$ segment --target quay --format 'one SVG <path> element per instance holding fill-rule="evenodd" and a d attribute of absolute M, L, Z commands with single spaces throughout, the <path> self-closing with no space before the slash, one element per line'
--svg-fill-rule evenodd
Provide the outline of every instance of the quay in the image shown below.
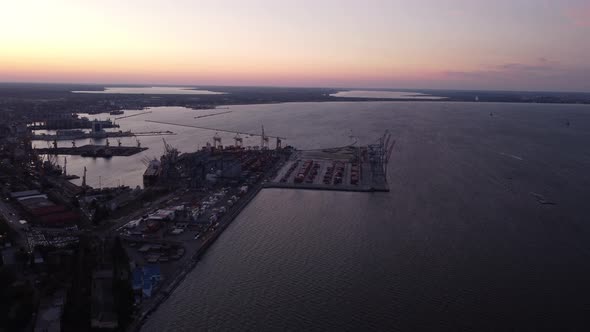
<path fill-rule="evenodd" d="M 284 183 L 271 182 L 264 184 L 264 188 L 294 189 L 314 190 L 333 191 L 361 192 L 390 192 L 389 188 L 387 184 L 383 184 L 379 186 L 355 186 L 349 185 L 333 186 L 321 184 L 304 184 Z"/>
<path fill-rule="evenodd" d="M 356 146 L 352 145 L 336 148 L 301 151 L 288 147 L 284 149 L 270 150 L 266 147 L 255 150 L 244 149 L 239 145 L 240 141 L 236 139 L 236 146 L 208 145 L 198 152 L 181 154 L 164 141 L 166 152 L 159 160 L 152 161 L 143 175 L 146 186 L 174 188 L 184 188 L 176 191 L 168 201 L 181 205 L 164 207 L 161 203 L 155 210 L 139 219 L 129 221 L 130 227 L 117 225 L 117 230 L 123 237 L 128 244 L 131 254 L 137 257 L 137 261 L 159 261 L 162 253 L 155 249 L 155 253 L 149 254 L 149 243 L 160 244 L 165 236 L 173 236 L 175 243 L 165 240 L 170 246 L 183 246 L 187 256 L 168 266 L 167 279 L 158 286 L 158 290 L 143 301 L 133 321 L 128 327 L 127 331 L 140 331 L 142 326 L 161 304 L 165 302 L 193 269 L 205 253 L 231 223 L 264 188 L 274 188 L 343 191 L 360 192 L 385 192 L 389 190 L 386 178 L 386 164 L 394 145 L 390 143 L 390 135 L 386 132 L 377 143 L 366 146 Z M 162 222 L 152 221 L 177 211 L 186 211 L 189 204 L 192 212 L 197 205 L 198 216 L 188 221 L 177 215 Z M 190 203 L 187 193 L 196 188 L 207 190 L 206 198 L 199 198 L 199 203 Z M 241 195 L 229 197 L 228 190 L 234 193 L 240 188 L 247 188 Z M 205 183 L 202 179 L 210 179 L 215 174 L 214 183 Z M 173 257 L 168 253 L 164 253 L 166 263 Z M 190 223 L 200 230 L 193 236 L 195 228 L 191 228 Z M 233 183 L 233 189 L 224 189 L 229 183 Z M 221 198 L 213 200 L 219 194 Z M 153 169 L 158 172 L 148 172 Z"/>
<path fill-rule="evenodd" d="M 196 266 L 203 255 L 207 250 L 219 237 L 235 218 L 240 214 L 265 186 L 264 181 L 260 181 L 249 190 L 245 195 L 241 197 L 231 209 L 224 215 L 218 219 L 218 227 L 204 238 L 202 243 L 194 252 L 190 258 L 187 265 L 183 266 L 173 279 L 163 286 L 145 306 L 131 324 L 127 327 L 127 331 L 140 331 L 142 326 L 152 313 L 156 311 L 158 307 L 168 299 L 173 292 Z M 283 163 L 279 163 L 266 172 L 265 177 L 270 179 L 280 168 Z"/>
<path fill-rule="evenodd" d="M 342 147 L 316 150 L 298 151 L 292 155 L 290 159 L 284 166 L 274 180 L 265 184 L 266 188 L 300 189 L 359 192 L 388 192 L 389 188 L 387 180 L 387 165 L 396 140 L 391 140 L 390 134 L 386 132 L 378 141 L 378 143 L 365 146 L 355 146 L 351 145 Z"/>
<path fill-rule="evenodd" d="M 90 144 L 78 147 L 62 147 L 40 148 L 34 150 L 39 154 L 70 155 L 80 155 L 84 157 L 99 157 L 108 158 L 114 156 L 130 156 L 146 150 L 146 147 L 125 146 L 115 146 L 93 145 Z"/>
<path fill-rule="evenodd" d="M 103 131 L 98 133 L 92 132 L 87 133 L 83 132 L 77 133 L 69 133 L 60 135 L 56 134 L 36 134 L 32 135 L 32 140 L 58 141 L 63 140 L 91 139 L 117 138 L 124 137 L 149 136 L 158 136 L 175 135 L 175 133 L 171 131 L 160 131 L 138 132 L 123 131 L 111 132 Z"/>

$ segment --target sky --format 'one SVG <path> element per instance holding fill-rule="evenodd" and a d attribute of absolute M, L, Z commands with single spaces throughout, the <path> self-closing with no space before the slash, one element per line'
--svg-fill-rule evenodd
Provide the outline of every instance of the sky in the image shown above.
<path fill-rule="evenodd" d="M 590 0 L 246 0 L 0 0 L 0 82 L 132 83 L 141 84 L 300 86 L 367 88 L 405 88 L 575 91 L 590 92 Z"/>

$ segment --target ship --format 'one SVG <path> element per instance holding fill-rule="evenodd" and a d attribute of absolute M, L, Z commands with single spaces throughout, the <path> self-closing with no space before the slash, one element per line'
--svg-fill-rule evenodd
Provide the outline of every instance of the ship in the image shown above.
<path fill-rule="evenodd" d="M 109 114 L 112 115 L 120 115 L 124 114 L 124 111 L 120 110 L 112 110 L 114 111 L 110 111 Z"/>
<path fill-rule="evenodd" d="M 106 159 L 112 158 L 113 154 L 111 150 L 107 148 L 108 149 L 104 149 L 100 148 L 100 149 L 84 151 L 80 154 L 82 157 L 103 158 L 108 158 Z"/>
<path fill-rule="evenodd" d="M 57 130 L 56 132 L 55 139 L 60 140 L 66 140 L 77 139 L 87 134 L 84 130 L 76 129 L 67 129 L 65 130 Z"/>
<path fill-rule="evenodd" d="M 154 159 L 149 162 L 149 163 L 143 175 L 143 178 L 144 186 L 148 187 L 153 185 L 156 184 L 160 176 L 162 169 L 161 163 L 158 159 Z"/>

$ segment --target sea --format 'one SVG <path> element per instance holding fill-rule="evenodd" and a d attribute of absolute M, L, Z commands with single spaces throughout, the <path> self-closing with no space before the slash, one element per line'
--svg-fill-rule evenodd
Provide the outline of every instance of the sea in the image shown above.
<path fill-rule="evenodd" d="M 288 137 L 284 142 L 302 150 L 344 145 L 358 139 L 358 144 L 371 144 L 388 129 L 396 143 L 388 168 L 389 193 L 358 193 L 276 189 L 264 189 L 229 226 L 175 291 L 144 323 L 143 331 L 395 331 L 489 331 L 588 330 L 590 323 L 590 112 L 590 106 L 550 104 L 462 103 L 439 101 L 413 101 L 409 102 L 353 102 L 297 103 L 237 106 L 216 110 L 196 110 L 168 107 L 150 109 L 152 113 L 119 120 L 121 128 L 135 131 L 170 130 L 177 133 L 164 139 L 182 152 L 196 150 L 213 139 L 214 131 L 152 123 L 144 120 L 163 121 L 255 133 L 264 129 L 266 134 Z M 139 138 L 150 149 L 138 155 L 107 160 L 69 157 L 68 169 L 78 173 L 86 165 L 91 184 L 112 185 L 122 181 L 129 186 L 141 185 L 142 160 L 161 154 L 164 148 L 161 136 Z M 231 144 L 234 134 L 219 132 L 223 144 Z M 259 145 L 259 137 L 248 137 L 244 145 Z M 218 112 L 228 113 L 195 119 L 199 115 Z"/>

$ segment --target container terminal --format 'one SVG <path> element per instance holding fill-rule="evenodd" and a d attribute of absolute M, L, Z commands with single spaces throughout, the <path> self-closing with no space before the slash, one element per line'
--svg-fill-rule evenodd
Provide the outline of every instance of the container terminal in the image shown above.
<path fill-rule="evenodd" d="M 365 146 L 349 146 L 316 150 L 298 151 L 292 155 L 290 159 L 275 178 L 264 186 L 271 188 L 285 188 L 348 191 L 367 192 L 388 192 L 389 188 L 386 179 L 387 165 L 395 144 L 395 140 L 391 140 L 391 134 L 387 131 L 376 143 Z"/>
<path fill-rule="evenodd" d="M 116 315 L 108 305 L 118 295 L 108 287 L 118 277 L 112 271 L 126 271 L 136 310 L 129 330 L 138 330 L 146 317 L 165 300 L 222 232 L 263 188 L 277 188 L 360 191 L 369 192 L 387 191 L 386 166 L 394 144 L 388 132 L 375 142 L 366 146 L 351 145 L 337 148 L 300 151 L 284 144 L 286 137 L 267 135 L 262 127 L 260 133 L 239 132 L 182 124 L 177 125 L 216 132 L 211 141 L 196 151 L 182 153 L 162 139 L 166 152 L 159 158 L 145 159 L 144 188 L 115 187 L 109 188 L 92 188 L 86 184 L 86 168 L 80 186 L 67 181 L 73 177 L 67 174 L 65 156 L 63 169 L 56 164 L 57 155 L 77 154 L 87 157 L 127 156 L 146 149 L 140 146 L 111 146 L 108 140 L 105 145 L 86 145 L 77 147 L 74 140 L 71 147 L 58 147 L 56 140 L 46 148 L 33 148 L 31 127 L 18 126 L 0 130 L 2 147 L 0 154 L 11 163 L 1 162 L 3 198 L 0 202 L 0 215 L 17 235 L 11 241 L 37 262 L 36 269 L 41 265 L 68 271 L 63 278 L 79 283 L 89 283 L 84 287 L 66 288 L 66 297 L 74 300 L 74 307 L 90 306 L 91 327 L 117 326 Z M 242 146 L 244 136 L 261 137 L 259 146 Z M 224 145 L 217 132 L 236 133 L 229 145 Z M 55 262 L 56 254 L 64 262 L 74 261 L 77 268 L 72 270 Z M 84 298 L 105 300 L 85 305 Z M 79 289 L 90 289 L 90 294 L 81 295 Z M 83 253 L 92 254 L 93 260 L 84 259 Z M 111 250 L 119 250 L 116 256 L 111 255 Z"/>
<path fill-rule="evenodd" d="M 159 159 L 145 160 L 144 184 L 148 188 L 175 188 L 175 193 L 168 203 L 118 226 L 114 231 L 122 238 L 130 256 L 136 262 L 159 266 L 162 279 L 149 287 L 143 294 L 138 318 L 130 330 L 139 330 L 144 319 L 163 302 L 196 264 L 203 253 L 249 202 L 264 188 L 277 188 L 376 192 L 389 190 L 386 180 L 386 166 L 395 142 L 388 131 L 374 143 L 367 146 L 349 146 L 317 150 L 299 151 L 290 146 L 282 147 L 283 137 L 276 137 L 277 143 L 273 150 L 268 147 L 268 138 L 262 131 L 260 147 L 242 147 L 240 135 L 236 134 L 233 145 L 223 146 L 217 133 L 213 138 L 213 144 L 208 144 L 196 152 L 180 153 L 163 140 L 166 153 Z"/>

